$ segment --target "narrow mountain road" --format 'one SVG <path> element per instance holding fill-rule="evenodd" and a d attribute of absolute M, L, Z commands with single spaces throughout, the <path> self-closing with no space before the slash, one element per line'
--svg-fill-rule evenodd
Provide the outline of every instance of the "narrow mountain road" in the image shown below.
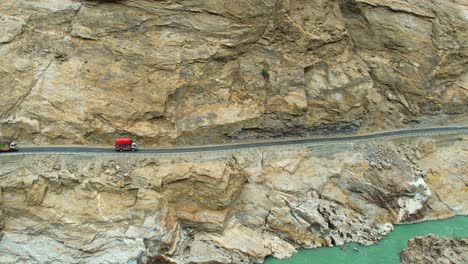
<path fill-rule="evenodd" d="M 291 145 L 325 143 L 331 143 L 348 142 L 378 139 L 389 137 L 416 136 L 429 136 L 432 134 L 442 134 L 457 133 L 468 134 L 468 126 L 447 126 L 445 127 L 423 128 L 401 130 L 389 131 L 377 133 L 362 135 L 336 136 L 332 137 L 325 137 L 305 138 L 285 140 L 279 140 L 263 141 L 255 143 L 244 143 L 220 145 L 197 146 L 191 147 L 157 148 L 143 148 L 134 153 L 174 154 L 178 153 L 203 152 L 229 150 L 253 148 Z M 18 154 L 25 153 L 115 153 L 114 148 L 93 147 L 79 146 L 51 146 L 43 147 L 39 146 L 37 147 L 30 147 L 20 148 Z"/>

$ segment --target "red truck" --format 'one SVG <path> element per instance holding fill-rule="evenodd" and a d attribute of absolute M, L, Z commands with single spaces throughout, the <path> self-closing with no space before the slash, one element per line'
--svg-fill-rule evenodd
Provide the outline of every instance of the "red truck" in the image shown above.
<path fill-rule="evenodd" d="M 8 142 L 0 142 L 0 152 L 10 152 L 19 150 L 17 148 L 17 147 L 16 143 L 14 141 L 10 141 Z"/>
<path fill-rule="evenodd" d="M 131 140 L 133 139 L 129 138 L 117 138 L 115 141 L 115 150 L 118 151 L 136 151 L 139 149 L 136 143 Z"/>

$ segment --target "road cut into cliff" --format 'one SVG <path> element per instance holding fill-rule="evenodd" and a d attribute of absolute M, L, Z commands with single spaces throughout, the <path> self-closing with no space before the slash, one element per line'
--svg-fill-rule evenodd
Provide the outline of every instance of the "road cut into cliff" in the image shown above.
<path fill-rule="evenodd" d="M 77 153 L 70 155 L 48 153 L 0 155 L 0 263 L 30 262 L 35 263 L 55 262 L 64 263 L 156 263 L 165 259 L 170 263 L 262 263 L 267 256 L 283 258 L 293 255 L 297 249 L 336 246 L 353 242 L 369 245 L 385 237 L 393 228 L 393 224 L 445 218 L 457 215 L 467 215 L 468 138 L 465 132 L 364 140 L 353 142 L 318 143 L 190 153 L 160 154 Z"/>

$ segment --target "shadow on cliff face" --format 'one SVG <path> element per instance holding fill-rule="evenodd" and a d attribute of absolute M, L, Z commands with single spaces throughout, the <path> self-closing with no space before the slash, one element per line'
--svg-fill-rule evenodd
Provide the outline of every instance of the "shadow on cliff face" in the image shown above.
<path fill-rule="evenodd" d="M 162 256 L 153 256 L 155 257 L 151 257 L 146 263 L 147 264 L 176 264 L 176 263 L 167 259 L 166 257 Z"/>

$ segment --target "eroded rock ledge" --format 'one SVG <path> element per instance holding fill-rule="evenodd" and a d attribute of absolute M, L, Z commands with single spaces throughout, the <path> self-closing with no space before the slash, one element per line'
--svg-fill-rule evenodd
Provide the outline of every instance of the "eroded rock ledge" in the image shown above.
<path fill-rule="evenodd" d="M 400 263 L 405 264 L 419 264 L 432 263 L 436 264 L 443 263 L 468 263 L 468 238 L 440 238 L 433 235 L 429 235 L 424 237 L 418 237 L 411 239 L 408 243 L 409 247 L 400 253 Z"/>
<path fill-rule="evenodd" d="M 392 231 L 392 223 L 417 221 L 468 214 L 466 183 L 468 153 L 466 136 L 448 135 L 420 139 L 415 137 L 354 143 L 315 145 L 182 155 L 20 155 L 1 155 L 0 160 L 0 225 L 1 229 L 0 258 L 2 263 L 34 262 L 91 263 L 113 262 L 143 263 L 157 263 L 163 259 L 177 263 L 262 263 L 265 256 L 287 257 L 294 253 L 297 247 L 308 248 L 339 245 L 354 241 L 369 245 Z"/>

